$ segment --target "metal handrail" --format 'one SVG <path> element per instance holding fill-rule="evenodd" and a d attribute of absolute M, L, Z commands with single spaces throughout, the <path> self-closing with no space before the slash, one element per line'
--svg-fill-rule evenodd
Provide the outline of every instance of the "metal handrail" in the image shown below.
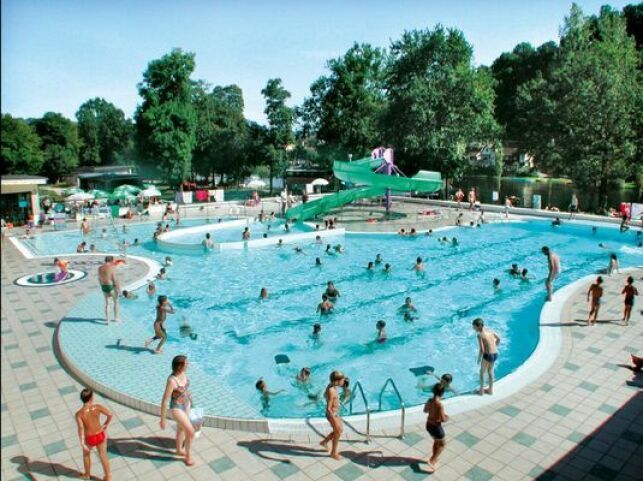
<path fill-rule="evenodd" d="M 365 406 L 366 420 L 366 442 L 370 444 L 370 409 L 361 383 L 359 381 L 354 385 L 349 404 L 349 412 L 352 416 L 353 412 L 353 401 L 355 397 L 354 393 L 358 391 L 360 393 Z"/>
<path fill-rule="evenodd" d="M 382 396 L 386 389 L 389 384 L 391 385 L 400 403 L 401 411 L 401 422 L 400 439 L 403 439 L 405 434 L 405 405 L 401 395 L 395 383 L 392 378 L 388 378 L 384 384 L 380 392 L 379 399 L 379 412 L 382 408 Z"/>

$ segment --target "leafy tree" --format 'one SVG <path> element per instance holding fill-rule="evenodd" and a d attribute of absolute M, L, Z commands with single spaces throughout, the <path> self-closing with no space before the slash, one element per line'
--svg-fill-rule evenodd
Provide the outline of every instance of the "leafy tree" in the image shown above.
<path fill-rule="evenodd" d="M 245 157 L 243 150 L 246 140 L 246 125 L 243 113 L 244 103 L 241 89 L 237 85 L 221 86 L 216 86 L 208 93 L 209 86 L 203 82 L 199 82 L 194 90 L 193 99 L 197 117 L 196 142 L 194 153 L 194 167 L 196 171 L 205 176 L 216 173 L 235 176 L 238 180 L 249 170 L 244 164 Z"/>
<path fill-rule="evenodd" d="M 537 155 L 542 165 L 552 173 L 570 176 L 580 187 L 597 193 L 600 206 L 605 207 L 608 187 L 616 178 L 622 178 L 627 171 L 627 164 L 635 155 L 636 122 L 640 114 L 640 81 L 637 70 L 639 61 L 633 39 L 626 34 L 624 18 L 604 9 L 593 22 L 585 17 L 579 7 L 574 3 L 561 31 L 560 57 L 548 80 L 538 77 L 519 88 L 517 107 L 521 113 L 520 126 L 525 132 L 526 147 Z"/>
<path fill-rule="evenodd" d="M 504 127 L 506 139 L 520 140 L 522 131 L 518 127 L 516 120 L 518 113 L 516 105 L 516 96 L 518 87 L 540 75 L 548 79 L 555 60 L 558 48 L 555 42 L 548 42 L 535 49 L 530 43 L 520 43 L 512 51 L 501 54 L 493 63 L 491 67 L 492 74 L 495 80 L 495 92 L 496 96 L 495 109 L 495 115 L 499 124 Z"/>
<path fill-rule="evenodd" d="M 385 57 L 382 50 L 369 45 L 355 43 L 343 57 L 331 60 L 326 64 L 331 74 L 319 78 L 311 85 L 311 96 L 306 99 L 299 113 L 301 117 L 305 135 L 314 135 L 319 142 L 328 147 L 336 149 L 344 157 L 350 153 L 358 157 L 368 153 L 381 140 L 378 126 L 379 118 L 385 104 L 384 82 L 384 67 Z"/>
<path fill-rule="evenodd" d="M 293 139 L 293 127 L 294 113 L 293 109 L 287 106 L 285 102 L 291 95 L 282 85 L 281 78 L 269 79 L 266 86 L 261 92 L 266 100 L 266 107 L 264 111 L 268 120 L 268 126 L 269 144 L 267 150 L 267 159 L 270 170 L 270 191 L 272 192 L 274 175 L 282 173 L 285 169 L 287 165 L 287 158 L 286 149 Z"/>
<path fill-rule="evenodd" d="M 14 118 L 10 114 L 5 114 L 1 116 L 0 125 L 1 134 L 0 141 L 0 156 L 2 163 L 2 174 L 36 174 L 40 173 L 44 160 L 43 153 L 40 148 L 41 144 L 41 140 L 32 126 L 22 119 Z"/>
<path fill-rule="evenodd" d="M 493 79 L 486 68 L 475 69 L 472 64 L 472 48 L 460 31 L 438 27 L 433 30 L 417 30 L 405 32 L 400 40 L 393 42 L 390 50 L 391 56 L 386 82 L 389 99 L 383 125 L 387 141 L 396 147 L 398 160 L 409 170 L 430 169 L 441 171 L 445 178 L 459 179 L 468 167 L 467 151 L 469 143 L 496 144 L 499 133 L 499 128 L 493 116 L 493 104 L 494 100 Z"/>
<path fill-rule="evenodd" d="M 82 104 L 76 114 L 79 137 L 82 143 L 80 150 L 80 164 L 85 165 L 111 164 L 115 162 L 118 154 L 128 146 L 132 127 L 122 111 L 112 104 L 101 98 L 94 98 Z"/>
<path fill-rule="evenodd" d="M 636 48 L 640 51 L 643 47 L 643 2 L 635 5 L 630 4 L 624 7 L 623 12 L 626 22 L 626 27 L 628 35 L 633 36 L 636 42 Z"/>
<path fill-rule="evenodd" d="M 189 79 L 195 67 L 195 55 L 175 48 L 171 53 L 149 63 L 147 69 L 143 74 L 143 81 L 137 86 L 143 102 L 137 109 L 135 115 L 139 153 L 146 162 L 157 166 L 161 173 L 168 181 L 176 183 L 186 180 L 191 174 L 192 154 L 195 146 L 196 116 L 192 101 L 193 82 Z"/>
<path fill-rule="evenodd" d="M 55 182 L 71 172 L 78 164 L 79 140 L 76 124 L 59 113 L 48 112 L 41 118 L 33 121 L 34 128 L 41 140 L 41 146 L 43 153 L 44 162 L 42 168 L 42 173 L 49 178 L 50 181 Z"/>

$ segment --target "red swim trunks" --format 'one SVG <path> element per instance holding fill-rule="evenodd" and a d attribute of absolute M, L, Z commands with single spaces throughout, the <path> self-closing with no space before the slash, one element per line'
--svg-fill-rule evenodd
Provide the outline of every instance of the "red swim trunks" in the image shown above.
<path fill-rule="evenodd" d="M 98 433 L 91 435 L 87 435 L 85 439 L 86 443 L 89 447 L 93 447 L 97 446 L 101 444 L 105 441 L 106 437 L 105 433 L 106 432 L 102 431 Z"/>

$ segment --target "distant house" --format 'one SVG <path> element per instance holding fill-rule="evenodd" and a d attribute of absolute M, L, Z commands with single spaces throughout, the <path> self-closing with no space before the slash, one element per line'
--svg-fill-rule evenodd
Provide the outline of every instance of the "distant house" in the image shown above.
<path fill-rule="evenodd" d="M 66 178 L 69 183 L 86 190 L 97 189 L 110 191 L 122 184 L 142 185 L 142 179 L 138 172 L 136 167 L 132 165 L 116 165 L 112 166 L 91 166 L 81 167 L 74 171 L 73 174 Z"/>
<path fill-rule="evenodd" d="M 31 213 L 36 219 L 40 210 L 40 201 L 38 191 L 38 186 L 47 184 L 47 177 L 25 175 L 6 175 L 1 177 L 0 214 L 5 221 L 16 223 L 23 223 L 27 220 L 27 216 Z"/>
<path fill-rule="evenodd" d="M 534 164 L 534 156 L 520 149 L 518 142 L 512 141 L 504 141 L 502 147 L 504 169 L 514 170 L 520 168 L 533 168 Z M 481 144 L 469 144 L 468 155 L 468 160 L 472 166 L 480 168 L 490 168 L 495 166 L 496 162 L 496 152 L 491 144 L 479 145 Z"/>
<path fill-rule="evenodd" d="M 306 184 L 310 184 L 314 179 L 321 178 L 331 181 L 332 177 L 332 173 L 329 169 L 321 168 L 305 160 L 294 160 L 290 165 L 285 174 L 285 180 L 286 186 L 290 189 L 300 190 L 304 188 Z"/>
<path fill-rule="evenodd" d="M 510 169 L 527 168 L 532 169 L 534 166 L 534 157 L 533 155 L 521 150 L 519 143 L 515 141 L 508 140 L 503 143 L 503 159 L 505 167 Z"/>
<path fill-rule="evenodd" d="M 482 145 L 473 143 L 469 145 L 468 158 L 471 165 L 475 167 L 484 168 L 494 167 L 496 163 L 496 154 L 491 144 Z"/>

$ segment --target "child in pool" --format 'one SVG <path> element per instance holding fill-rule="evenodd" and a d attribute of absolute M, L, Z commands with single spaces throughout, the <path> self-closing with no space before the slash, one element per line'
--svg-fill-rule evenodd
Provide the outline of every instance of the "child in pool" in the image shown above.
<path fill-rule="evenodd" d="M 376 342 L 381 344 L 387 341 L 387 335 L 385 329 L 386 325 L 385 321 L 381 320 L 379 320 L 376 324 L 377 333 Z"/>

